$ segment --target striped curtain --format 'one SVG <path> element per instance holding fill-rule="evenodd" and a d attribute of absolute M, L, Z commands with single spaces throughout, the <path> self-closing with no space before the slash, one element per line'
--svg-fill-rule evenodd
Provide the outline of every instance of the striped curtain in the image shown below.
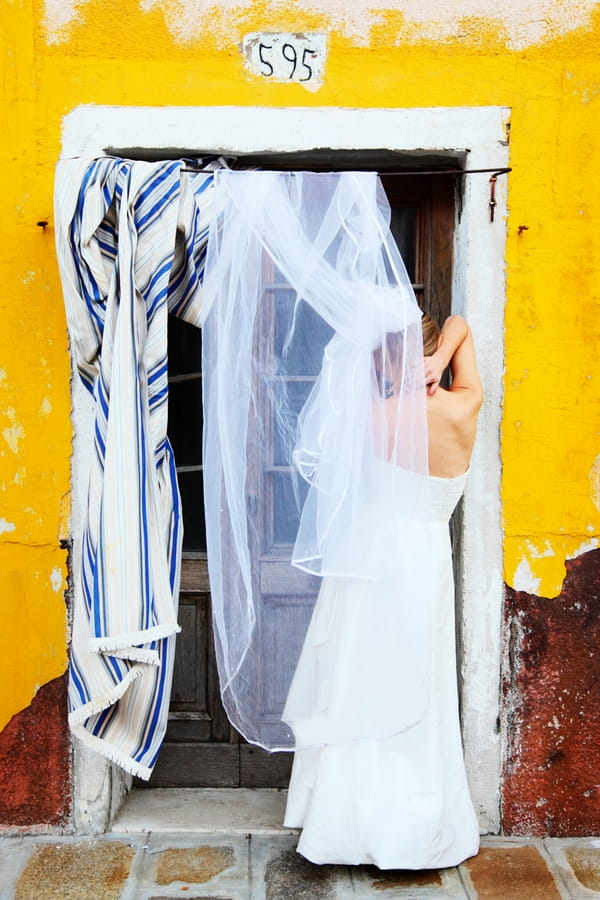
<path fill-rule="evenodd" d="M 55 189 L 56 242 L 73 357 L 80 378 L 94 400 L 94 426 L 89 438 L 89 484 L 81 545 L 78 549 L 79 571 L 74 572 L 74 612 L 70 661 L 69 720 L 74 735 L 137 777 L 149 778 L 163 739 L 167 721 L 174 652 L 182 529 L 180 504 L 173 453 L 167 437 L 167 316 L 169 311 L 199 326 L 202 278 L 211 210 L 212 173 L 181 174 L 181 161 L 151 163 L 111 158 L 92 160 L 65 160 L 58 164 Z"/>

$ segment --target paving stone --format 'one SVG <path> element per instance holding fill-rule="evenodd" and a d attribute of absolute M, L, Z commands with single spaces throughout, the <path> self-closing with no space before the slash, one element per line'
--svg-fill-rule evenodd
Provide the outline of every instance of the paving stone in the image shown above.
<path fill-rule="evenodd" d="M 576 878 L 583 886 L 589 890 L 600 892 L 600 850 L 591 848 L 577 847 L 568 847 L 564 852 L 567 860 L 570 864 Z"/>
<path fill-rule="evenodd" d="M 206 900 L 214 897 L 220 900 L 249 900 L 249 840 L 247 836 L 233 834 L 195 835 L 183 832 L 179 834 L 148 834 L 141 844 L 141 852 L 138 858 L 136 892 L 129 896 L 126 892 L 121 900 L 147 900 L 154 897 L 171 897 L 202 898 Z"/>
<path fill-rule="evenodd" d="M 208 846 L 204 845 L 193 848 L 179 849 L 169 849 L 160 855 L 156 875 L 156 884 L 165 885 L 178 881 L 193 884 L 201 884 L 209 881 L 225 870 L 235 865 L 235 857 L 233 847 L 229 846 Z"/>
<path fill-rule="evenodd" d="M 373 866 L 361 866 L 359 867 L 350 867 L 351 876 L 356 900 L 380 896 L 384 900 L 385 897 L 415 899 L 438 898 L 438 900 L 463 900 L 467 897 L 457 869 L 411 871 L 407 870 L 381 870 Z"/>
<path fill-rule="evenodd" d="M 82 843 L 41 844 L 35 847 L 16 884 L 14 900 L 58 900 L 118 900 L 128 877 L 135 850 L 129 845 L 119 842 L 88 842 Z"/>
<path fill-rule="evenodd" d="M 293 850 L 288 849 L 278 853 L 267 862 L 264 875 L 265 891 L 265 900 L 315 900 L 334 900 L 336 895 L 335 880 L 336 871 L 339 867 L 328 865 L 315 865 L 307 861 Z"/>
<path fill-rule="evenodd" d="M 442 885 L 441 873 L 436 870 L 417 871 L 397 870 L 380 870 L 376 867 L 372 866 L 365 866 L 362 870 L 366 878 L 370 879 L 375 890 L 382 891 L 392 888 Z"/>
<path fill-rule="evenodd" d="M 555 881 L 538 849 L 533 846 L 512 846 L 483 847 L 477 856 L 467 861 L 463 866 L 469 876 L 478 900 L 562 900 Z"/>
<path fill-rule="evenodd" d="M 31 853 L 31 848 L 21 836 L 4 836 L 0 841 L 0 900 L 13 900 L 16 882 L 22 871 Z"/>

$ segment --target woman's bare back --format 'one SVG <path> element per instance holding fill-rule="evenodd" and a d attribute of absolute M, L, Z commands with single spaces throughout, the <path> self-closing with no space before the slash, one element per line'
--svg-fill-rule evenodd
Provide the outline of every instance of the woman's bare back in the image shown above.
<path fill-rule="evenodd" d="M 464 473 L 468 467 L 475 439 L 478 413 L 483 400 L 483 392 L 477 369 L 472 336 L 467 323 L 459 316 L 452 316 L 444 322 L 437 350 L 425 360 L 426 382 L 428 387 L 427 406 L 429 453 L 429 473 L 438 477 L 455 477 Z M 439 386 L 442 373 L 449 364 L 452 375 L 452 382 L 449 391 Z"/>
<path fill-rule="evenodd" d="M 464 409 L 465 403 L 456 403 L 457 397 L 452 392 L 439 388 L 434 395 L 427 398 L 428 439 L 429 447 L 429 474 L 438 477 L 455 477 L 464 473 L 468 467 L 476 435 L 477 415 L 478 409 L 473 408 L 471 413 Z"/>

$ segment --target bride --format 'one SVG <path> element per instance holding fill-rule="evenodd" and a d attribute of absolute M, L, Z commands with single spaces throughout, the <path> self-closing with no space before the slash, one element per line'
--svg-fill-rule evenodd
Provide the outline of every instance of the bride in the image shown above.
<path fill-rule="evenodd" d="M 479 831 L 466 780 L 459 725 L 454 620 L 454 589 L 448 521 L 465 488 L 482 394 L 470 329 L 462 316 L 450 316 L 441 329 L 425 314 L 422 319 L 425 376 L 429 474 L 405 470 L 388 440 L 386 459 L 380 461 L 381 484 L 368 513 L 373 545 L 386 548 L 384 570 L 375 579 L 325 576 L 282 715 L 295 734 L 296 747 L 284 825 L 303 828 L 297 851 L 315 863 L 374 864 L 381 868 L 433 868 L 456 865 L 478 851 Z M 373 355 L 380 398 L 374 405 L 375 427 L 396 435 L 403 335 L 389 335 Z M 409 522 L 395 517 L 390 497 L 406 502 L 407 494 L 414 499 Z M 439 384 L 448 365 L 452 376 L 449 390 Z M 380 510 L 376 497 L 385 497 Z"/>
<path fill-rule="evenodd" d="M 302 829 L 298 851 L 316 863 L 373 863 L 382 868 L 423 868 L 455 865 L 478 850 L 478 828 L 466 781 L 458 717 L 452 562 L 448 522 L 465 486 L 481 397 L 471 334 L 458 315 L 446 320 L 440 335 L 422 314 L 390 226 L 391 212 L 381 181 L 374 172 L 216 172 L 214 180 L 219 212 L 210 228 L 203 291 L 204 492 L 215 645 L 223 703 L 230 720 L 246 739 L 268 750 L 295 750 L 285 823 Z M 448 364 L 453 378 L 448 391 L 439 382 Z M 314 584 L 321 584 L 313 610 Z"/>

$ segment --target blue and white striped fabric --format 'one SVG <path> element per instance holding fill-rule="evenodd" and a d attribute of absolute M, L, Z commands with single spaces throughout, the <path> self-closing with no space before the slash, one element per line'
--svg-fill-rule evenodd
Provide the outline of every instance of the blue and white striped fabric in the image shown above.
<path fill-rule="evenodd" d="M 65 160 L 58 164 L 55 193 L 56 241 L 73 356 L 81 379 L 94 399 L 94 429 L 89 441 L 89 492 L 80 553 L 80 570 L 74 573 L 75 598 L 71 654 L 69 719 L 74 735 L 133 774 L 149 778 L 166 729 L 177 622 L 177 603 L 182 532 L 180 504 L 173 453 L 167 437 L 167 316 L 169 311 L 199 326 L 201 286 L 211 208 L 212 174 L 182 175 L 180 161 L 152 163 L 103 158 L 96 160 Z"/>

